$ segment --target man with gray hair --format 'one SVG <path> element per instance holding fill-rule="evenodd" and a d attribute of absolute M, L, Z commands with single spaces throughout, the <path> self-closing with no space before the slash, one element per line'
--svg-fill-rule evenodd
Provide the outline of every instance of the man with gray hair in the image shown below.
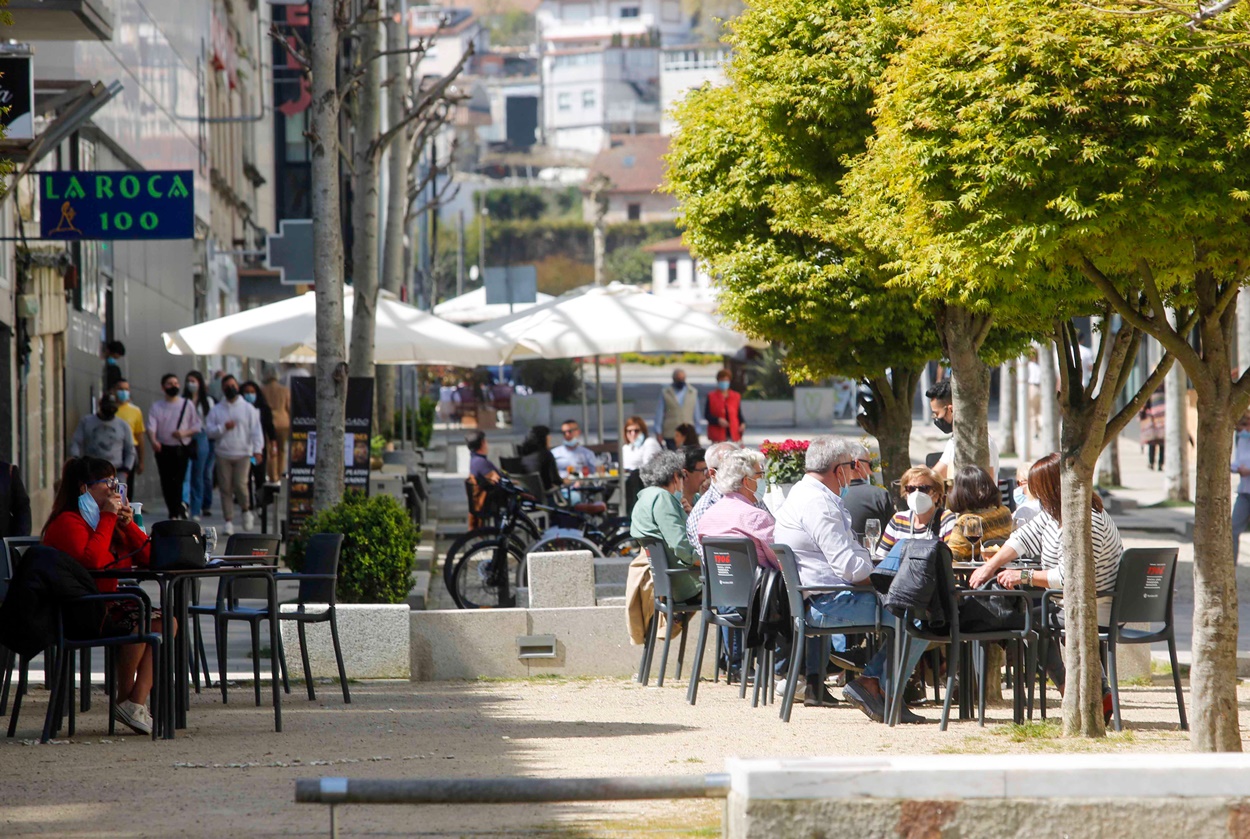
<path fill-rule="evenodd" d="M 792 489 L 778 513 L 775 531 L 776 542 L 789 546 L 795 557 L 800 584 L 805 587 L 853 586 L 866 582 L 873 569 L 869 551 L 854 538 L 850 515 L 838 497 L 856 475 L 862 444 L 845 437 L 823 436 L 812 440 L 805 455 L 806 475 Z M 807 624 L 825 628 L 871 625 L 876 621 L 878 602 L 874 592 L 817 593 L 807 598 Z M 843 696 L 876 722 L 884 721 L 885 695 L 879 683 L 887 665 L 888 645 L 869 662 L 862 675 L 845 686 Z M 829 656 L 828 642 L 822 638 L 809 638 L 806 645 L 806 674 L 810 691 L 824 691 L 821 663 Z M 909 679 L 927 645 L 913 644 L 901 678 Z M 916 723 L 925 721 L 904 707 L 901 711 L 900 722 Z M 883 612 L 882 622 L 897 625 L 895 616 Z"/>
<path fill-rule="evenodd" d="M 744 448 L 740 443 L 725 441 L 711 445 L 705 452 L 705 462 L 708 469 L 709 486 L 690 511 L 687 521 L 687 532 L 689 540 L 698 555 L 702 556 L 702 548 L 697 529 L 698 523 L 709 507 L 721 498 L 723 494 L 717 489 L 716 482 L 717 472 L 727 454 Z"/>

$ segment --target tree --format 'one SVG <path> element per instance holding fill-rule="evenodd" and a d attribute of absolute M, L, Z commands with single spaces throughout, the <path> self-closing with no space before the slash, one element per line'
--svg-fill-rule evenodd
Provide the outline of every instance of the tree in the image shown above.
<path fill-rule="evenodd" d="M 890 192 L 896 221 L 905 218 L 910 271 L 958 273 L 999 289 L 1035 283 L 1083 300 L 1091 291 L 1119 313 L 1125 326 L 1108 348 L 1100 369 L 1108 370 L 1134 330 L 1154 336 L 1186 371 L 1199 395 L 1193 667 L 1193 747 L 1202 750 L 1241 750 L 1236 699 L 1237 600 L 1230 532 L 1228 464 L 1234 419 L 1250 404 L 1250 376 L 1230 377 L 1233 303 L 1250 261 L 1246 206 L 1250 198 L 1250 140 L 1244 129 L 1244 104 L 1250 96 L 1250 70 L 1238 35 L 1176 27 L 1173 21 L 1151 16 L 1110 14 L 1063 0 L 1035 0 L 975 7 L 926 7 L 925 29 L 886 77 L 873 163 L 880 169 L 862 185 Z M 1063 438 L 1065 530 L 1081 514 L 1092 443 L 1078 438 L 1082 426 L 1101 429 L 1101 394 L 1088 391 L 1073 404 L 1071 336 L 1067 335 L 1060 375 L 1067 379 Z M 1077 697 L 1065 696 L 1065 724 L 1092 711 L 1088 676 Z M 1078 621 L 1088 621 L 1092 592 L 1085 588 L 1073 604 Z M 1240 6 L 1221 16 L 1226 25 L 1247 23 Z M 1198 349 L 1185 340 L 1193 324 L 1200 331 Z M 1177 309 L 1177 326 L 1167 322 L 1168 306 Z M 1086 545 L 1065 537 L 1065 546 L 1078 551 Z M 1084 644 L 1069 642 L 1069 662 Z"/>
<path fill-rule="evenodd" d="M 383 269 L 381 289 L 398 296 L 409 270 L 404 239 L 407 204 L 408 171 L 410 160 L 410 139 L 406 133 L 401 142 L 392 142 L 389 148 L 387 205 L 383 243 Z M 390 0 L 390 14 L 385 22 L 387 62 L 387 125 L 396 125 L 402 122 L 407 101 L 405 91 L 408 86 L 409 56 L 404 50 L 407 39 L 407 24 L 402 18 L 404 3 L 400 0 Z M 378 433 L 385 435 L 392 434 L 392 422 L 394 417 L 397 376 L 394 366 L 384 365 L 377 368 L 375 393 L 378 405 Z"/>

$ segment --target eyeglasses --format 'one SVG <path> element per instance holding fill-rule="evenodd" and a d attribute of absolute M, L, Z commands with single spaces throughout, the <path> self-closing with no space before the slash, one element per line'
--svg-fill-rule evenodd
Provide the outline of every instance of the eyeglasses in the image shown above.
<path fill-rule="evenodd" d="M 580 431 L 576 426 L 571 428 L 562 428 L 561 431 L 563 435 L 567 437 L 575 435 Z"/>
<path fill-rule="evenodd" d="M 930 485 L 910 485 L 903 487 L 906 493 L 910 493 L 919 491 L 927 494 L 931 494 L 937 491 L 937 488 Z"/>
<path fill-rule="evenodd" d="M 103 484 L 110 490 L 117 490 L 119 483 L 116 477 L 109 477 L 90 482 L 88 485 Z"/>
<path fill-rule="evenodd" d="M 636 427 L 628 427 L 624 430 L 626 434 L 637 433 L 641 433 L 641 429 Z"/>

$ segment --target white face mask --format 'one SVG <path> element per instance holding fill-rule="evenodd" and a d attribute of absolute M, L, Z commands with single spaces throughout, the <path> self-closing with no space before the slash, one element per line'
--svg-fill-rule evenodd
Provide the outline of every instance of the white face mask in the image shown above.
<path fill-rule="evenodd" d="M 933 510 L 935 505 L 929 494 L 916 490 L 909 494 L 907 499 L 907 503 L 909 510 L 918 515 L 924 515 Z"/>

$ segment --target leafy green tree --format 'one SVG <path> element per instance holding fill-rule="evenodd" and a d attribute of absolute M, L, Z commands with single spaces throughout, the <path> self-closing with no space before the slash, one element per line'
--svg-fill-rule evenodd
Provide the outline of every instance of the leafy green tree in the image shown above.
<path fill-rule="evenodd" d="M 1231 378 L 1232 305 L 1250 263 L 1246 205 L 1250 198 L 1250 138 L 1245 129 L 1245 102 L 1250 100 L 1250 71 L 1241 34 L 1177 28 L 1174 19 L 1109 13 L 1064 0 L 1027 0 L 976 6 L 925 5 L 925 29 L 885 77 L 876 143 L 858 175 L 861 200 L 881 196 L 895 225 L 876 228 L 881 238 L 894 238 L 906 264 L 900 270 L 922 288 L 924 275 L 952 290 L 974 284 L 996 292 L 1030 285 L 1079 302 L 1092 292 L 1112 307 L 1125 323 L 1098 363 L 1115 392 L 1124 375 L 1114 371 L 1117 354 L 1130 355 L 1136 331 L 1154 336 L 1185 369 L 1199 397 L 1193 655 L 1193 745 L 1200 750 L 1241 750 L 1236 698 L 1237 595 L 1230 541 L 1228 463 L 1234 422 L 1250 401 L 1250 377 Z M 1070 329 L 1062 328 L 1065 427 L 1063 432 L 1065 551 L 1088 550 L 1079 537 L 1088 525 L 1087 488 L 1101 441 L 1080 436 L 1106 437 L 1104 396 L 1079 385 Z M 1065 696 L 1065 728 L 1095 734 L 1102 726 L 1094 708 L 1097 680 L 1085 639 L 1067 645 L 1068 662 L 1081 664 Z M 1081 587 L 1068 604 L 1070 638 L 1088 639 L 1094 616 L 1092 587 Z M 1237 7 L 1220 17 L 1226 28 L 1245 30 L 1248 13 Z M 1185 339 L 1194 324 L 1200 335 L 1197 349 Z M 1164 313 L 1169 306 L 1179 313 L 1174 328 Z"/>

